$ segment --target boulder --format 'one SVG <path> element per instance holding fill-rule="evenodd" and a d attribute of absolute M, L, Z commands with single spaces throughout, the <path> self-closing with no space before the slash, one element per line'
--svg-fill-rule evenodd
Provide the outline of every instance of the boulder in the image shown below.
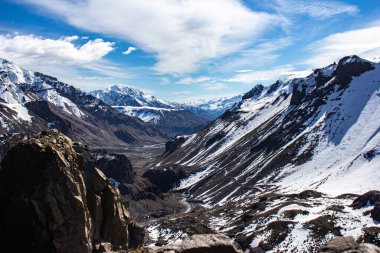
<path fill-rule="evenodd" d="M 318 252 L 321 253 L 374 253 L 380 253 L 380 248 L 372 244 L 360 244 L 355 241 L 353 237 L 336 237 L 328 242 L 328 243 L 320 248 Z"/>
<path fill-rule="evenodd" d="M 167 245 L 162 248 L 158 249 L 150 249 L 149 252 L 152 253 L 187 253 L 222 253 L 243 253 L 243 251 L 238 244 L 229 238 L 225 235 L 221 234 L 205 234 L 201 235 L 194 235 L 187 238 L 182 241 Z"/>
<path fill-rule="evenodd" d="M 367 206 L 368 204 L 373 205 L 374 205 L 378 202 L 380 202 L 380 191 L 372 190 L 356 198 L 351 205 L 352 208 L 353 206 L 353 209 L 358 209 Z"/>
<path fill-rule="evenodd" d="M 374 208 L 373 208 L 371 212 L 371 216 L 374 220 L 379 221 L 380 221 L 380 203 L 377 203 Z"/>

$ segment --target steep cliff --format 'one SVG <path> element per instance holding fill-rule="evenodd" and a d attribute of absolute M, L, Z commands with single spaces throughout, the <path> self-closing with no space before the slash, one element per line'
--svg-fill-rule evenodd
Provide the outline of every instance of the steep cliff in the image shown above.
<path fill-rule="evenodd" d="M 106 243 L 113 249 L 125 249 L 142 244 L 143 230 L 132 221 L 126 208 L 121 202 L 119 192 L 100 170 L 95 169 L 90 181 L 85 184 L 82 157 L 74 151 L 71 140 L 54 129 L 25 139 L 11 148 L 1 163 L 0 180 L 0 233 L 4 236 L 0 236 L 0 241 L 3 246 L 3 250 L 11 252 L 64 252 L 77 253 L 91 252 L 101 249 L 100 245 Z"/>

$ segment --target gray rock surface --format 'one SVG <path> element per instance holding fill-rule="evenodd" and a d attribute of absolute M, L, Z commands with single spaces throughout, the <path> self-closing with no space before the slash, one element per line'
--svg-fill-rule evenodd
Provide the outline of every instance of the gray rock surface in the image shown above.
<path fill-rule="evenodd" d="M 330 241 L 324 246 L 322 246 L 318 252 L 321 253 L 378 253 L 380 252 L 380 248 L 372 244 L 368 244 L 366 243 L 360 244 L 355 241 L 353 237 L 336 237 Z"/>

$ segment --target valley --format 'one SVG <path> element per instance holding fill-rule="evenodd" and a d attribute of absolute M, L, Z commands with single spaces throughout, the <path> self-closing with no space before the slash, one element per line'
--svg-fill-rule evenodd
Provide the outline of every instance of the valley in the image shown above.
<path fill-rule="evenodd" d="M 0 253 L 380 253 L 380 0 L 137 0 L 0 0 Z"/>
<path fill-rule="evenodd" d="M 2 77 L 1 110 L 2 133 L 0 158 L 5 161 L 1 166 L 8 177 L 13 177 L 12 164 L 19 164 L 21 174 L 24 163 L 17 163 L 14 153 L 25 148 L 27 152 L 35 152 L 46 159 L 42 166 L 29 155 L 34 171 L 41 166 L 48 169 L 52 161 L 61 161 L 54 168 L 58 171 L 69 171 L 82 177 L 76 184 L 85 186 L 88 197 L 88 213 L 92 218 L 87 220 L 95 230 L 85 235 L 87 241 L 92 241 L 88 249 L 104 242 L 116 245 L 120 238 L 103 233 L 99 221 L 110 216 L 104 212 L 99 219 L 99 202 L 106 206 L 112 198 L 119 212 L 125 212 L 120 222 L 136 225 L 138 239 L 133 239 L 134 232 L 129 235 L 130 245 L 138 245 L 148 252 L 159 252 L 192 240 L 206 240 L 204 236 L 228 236 L 217 243 L 227 240 L 228 247 L 238 248 L 233 252 L 318 252 L 328 242 L 336 237 L 351 237 L 358 243 L 380 245 L 379 208 L 380 195 L 378 185 L 379 180 L 380 72 L 379 63 L 369 61 L 356 56 L 346 56 L 338 62 L 319 69 L 304 77 L 279 80 L 269 86 L 257 85 L 233 103 L 226 102 L 229 106 L 212 120 L 212 111 L 179 109 L 182 105 L 162 101 L 135 89 L 113 86 L 107 92 L 115 92 L 106 99 L 100 90 L 92 95 L 60 82 L 55 78 L 21 69 L 12 63 L 3 60 L 0 73 Z M 181 114 L 179 132 L 142 119 L 140 115 L 125 113 L 124 109 L 132 106 L 144 110 L 150 105 L 157 111 L 167 108 Z M 43 179 L 34 191 L 36 195 L 27 196 L 33 203 L 41 189 L 54 195 L 54 188 L 45 187 Z M 207 112 L 210 118 L 199 130 L 190 130 L 186 124 L 193 126 L 192 119 L 198 122 Z M 173 121 L 172 115 L 160 114 L 160 122 Z M 0 197 L 5 206 L 15 204 L 5 195 Z M 114 195 L 105 198 L 104 186 Z M 68 189 L 63 182 L 61 187 L 70 193 L 76 189 Z M 26 197 L 17 191 L 15 199 Z M 61 222 L 54 214 L 51 222 Z M 46 180 L 58 180 L 52 174 Z M 101 212 L 113 211 L 105 206 Z M 38 208 L 46 208 L 44 203 Z M 42 202 L 50 203 L 48 198 Z"/>

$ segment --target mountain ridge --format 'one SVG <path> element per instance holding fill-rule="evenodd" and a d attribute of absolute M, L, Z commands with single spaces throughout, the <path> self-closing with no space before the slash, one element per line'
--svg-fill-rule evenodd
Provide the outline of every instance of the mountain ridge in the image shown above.
<path fill-rule="evenodd" d="M 341 58 L 338 64 L 333 64 L 321 69 L 314 70 L 312 74 L 304 78 L 296 78 L 284 82 L 278 81 L 268 87 L 257 86 L 232 110 L 225 113 L 207 128 L 187 138 L 176 150 L 162 158 L 156 165 L 164 167 L 170 163 L 196 167 L 195 171 L 199 170 L 198 181 L 185 180 L 182 184 L 182 188 L 188 189 L 195 197 L 200 196 L 212 203 L 218 203 L 227 196 L 231 199 L 238 195 L 236 189 L 240 188 L 239 184 L 248 184 L 279 181 L 289 188 L 291 180 L 301 180 L 302 170 L 297 168 L 312 161 L 317 152 L 321 152 L 325 149 L 338 155 L 334 148 L 342 144 L 344 137 L 351 128 L 355 126 L 362 113 L 374 122 L 367 126 L 369 134 L 364 132 L 363 127 L 360 134 L 369 137 L 367 145 L 372 139 L 380 138 L 376 127 L 378 112 L 375 101 L 379 98 L 378 94 L 380 85 L 379 64 L 370 62 L 355 56 Z M 362 149 L 347 142 L 344 145 L 352 146 L 352 150 L 346 153 L 342 152 L 339 156 L 356 157 L 361 154 L 361 165 L 367 162 L 363 155 L 373 149 L 377 150 L 376 145 Z M 316 176 L 310 180 L 304 179 L 303 189 L 311 188 L 320 190 L 319 181 L 327 185 L 322 176 Z M 226 188 L 226 180 L 218 180 L 224 174 L 239 179 Z M 206 183 L 199 179 L 202 172 L 204 177 L 208 175 L 214 175 L 211 185 Z M 206 188 L 221 188 L 209 198 L 210 193 L 205 195 Z M 285 181 L 289 173 L 295 175 L 295 169 L 300 176 Z M 328 166 L 329 162 L 322 162 L 323 158 L 321 153 L 317 161 Z M 343 192 L 350 185 L 346 185 L 339 191 Z M 356 182 L 358 192 L 363 188 Z M 373 186 L 373 179 L 371 184 L 365 184 L 367 188 Z M 357 97 L 365 98 L 359 102 Z M 320 172 L 325 176 L 332 177 L 325 173 Z M 197 187 L 197 183 L 205 185 Z M 319 145 L 321 150 L 315 150 Z M 376 156 L 372 162 L 379 159 Z M 285 173 L 281 168 L 287 168 Z M 302 186 L 297 184 L 297 190 Z M 352 161 L 346 161 L 355 163 L 356 158 Z M 334 158 L 329 161 L 333 164 Z M 365 108 L 371 112 L 363 111 Z"/>
<path fill-rule="evenodd" d="M 155 124 L 163 131 L 172 136 L 179 134 L 191 134 L 202 129 L 210 122 L 225 111 L 232 107 L 236 103 L 241 100 L 241 96 L 237 96 L 230 98 L 224 98 L 206 101 L 202 101 L 190 103 L 181 103 L 162 100 L 138 89 L 128 86 L 114 85 L 104 90 L 96 90 L 89 93 L 108 104 L 120 112 L 126 115 L 139 118 L 145 122 Z"/>
<path fill-rule="evenodd" d="M 57 128 L 76 141 L 83 141 L 96 146 L 110 145 L 121 146 L 134 143 L 139 144 L 146 142 L 155 143 L 165 140 L 166 136 L 154 127 L 138 119 L 121 114 L 100 100 L 70 85 L 60 82 L 57 78 L 24 69 L 6 60 L 1 60 L 0 65 L 0 122 L 2 127 L 0 133 L 5 134 L 37 132 L 50 128 Z"/>

